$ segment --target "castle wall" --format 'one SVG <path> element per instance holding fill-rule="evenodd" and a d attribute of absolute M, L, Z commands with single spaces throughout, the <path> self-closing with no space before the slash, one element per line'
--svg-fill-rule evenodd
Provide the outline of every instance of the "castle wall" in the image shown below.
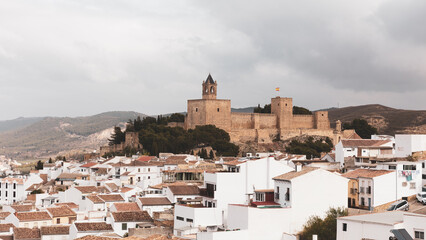
<path fill-rule="evenodd" d="M 275 139 L 279 132 L 278 129 L 274 128 L 269 128 L 271 129 L 246 129 L 232 130 L 229 134 L 232 142 L 240 143 L 245 142 L 253 142 L 266 143 L 270 143 Z"/>
<path fill-rule="evenodd" d="M 254 122 L 253 115 L 255 114 L 247 113 L 231 113 L 231 126 L 232 130 L 239 129 L 254 129 Z"/>
<path fill-rule="evenodd" d="M 313 126 L 317 129 L 330 129 L 330 124 L 328 116 L 328 112 L 326 111 L 318 111 L 314 113 L 314 118 L 315 126 Z"/>
<path fill-rule="evenodd" d="M 292 128 L 296 128 L 296 129 L 300 128 L 305 129 L 310 129 L 314 128 L 314 116 L 312 115 L 293 115 L 293 119 L 292 124 L 291 123 Z"/>
<path fill-rule="evenodd" d="M 277 116 L 272 114 L 259 114 L 259 128 L 262 129 L 276 129 L 277 127 Z"/>

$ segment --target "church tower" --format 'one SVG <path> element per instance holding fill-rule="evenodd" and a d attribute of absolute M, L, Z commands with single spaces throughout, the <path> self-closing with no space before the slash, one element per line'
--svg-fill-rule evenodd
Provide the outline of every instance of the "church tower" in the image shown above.
<path fill-rule="evenodd" d="M 217 95 L 217 81 L 214 81 L 211 75 L 209 74 L 206 80 L 206 81 L 203 82 L 202 87 L 203 92 L 202 93 L 202 99 L 216 99 Z"/>

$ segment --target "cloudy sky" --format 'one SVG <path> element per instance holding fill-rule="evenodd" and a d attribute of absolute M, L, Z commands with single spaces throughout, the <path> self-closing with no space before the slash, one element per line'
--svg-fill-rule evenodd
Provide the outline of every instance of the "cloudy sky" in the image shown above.
<path fill-rule="evenodd" d="M 331 107 L 378 103 L 397 108 L 414 109 L 426 109 L 426 0 L 378 0 L 374 1 L 308 0 L 235 0 L 231 1 L 169 0 L 114 0 L 0 0 L 0 120 L 37 116 L 82 116 L 116 110 L 129 110 L 150 114 L 186 111 L 186 99 L 200 98 L 202 82 L 210 72 L 219 85 L 219 98 L 232 99 L 232 107 L 245 107 L 269 103 L 271 97 L 276 96 L 275 87 L 281 87 L 280 95 L 294 98 L 295 105 L 307 107 L 312 110 Z"/>

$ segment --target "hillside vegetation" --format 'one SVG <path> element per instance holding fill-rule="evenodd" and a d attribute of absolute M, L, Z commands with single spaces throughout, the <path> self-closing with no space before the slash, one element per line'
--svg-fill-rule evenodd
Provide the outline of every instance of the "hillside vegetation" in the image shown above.
<path fill-rule="evenodd" d="M 384 134 L 393 135 L 397 133 L 407 133 L 426 134 L 426 111 L 422 110 L 410 110 L 396 109 L 376 104 L 371 105 L 366 105 L 350 107 L 329 109 L 329 118 L 331 123 L 334 124 L 336 120 L 341 120 L 343 123 L 352 121 L 357 118 L 366 120 L 370 125 L 376 128 L 379 134 Z"/>
<path fill-rule="evenodd" d="M 108 138 L 115 125 L 123 125 L 128 119 L 132 119 L 138 116 L 146 116 L 135 112 L 107 112 L 92 116 L 71 118 L 47 117 L 28 126 L 17 130 L 0 133 L 0 154 L 4 154 L 15 158 L 22 159 L 29 157 L 40 157 L 52 155 L 65 151 L 77 149 L 84 149 L 88 151 L 92 151 L 107 143 Z"/>

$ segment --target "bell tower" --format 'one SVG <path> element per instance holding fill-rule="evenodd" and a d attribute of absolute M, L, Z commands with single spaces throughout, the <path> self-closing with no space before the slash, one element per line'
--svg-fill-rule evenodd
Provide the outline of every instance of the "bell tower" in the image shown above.
<path fill-rule="evenodd" d="M 217 95 L 217 81 L 214 81 L 210 74 L 209 74 L 206 80 L 206 81 L 203 82 L 202 87 L 202 99 L 216 99 Z"/>

